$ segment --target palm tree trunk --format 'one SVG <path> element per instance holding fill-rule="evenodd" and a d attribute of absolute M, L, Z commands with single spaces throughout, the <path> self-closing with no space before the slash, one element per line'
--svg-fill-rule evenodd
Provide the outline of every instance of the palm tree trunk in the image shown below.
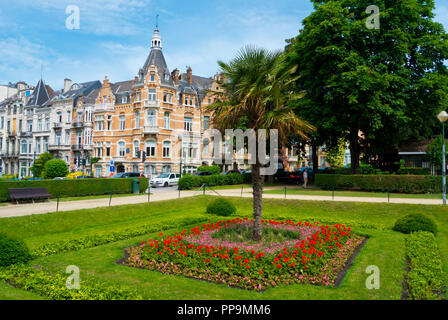
<path fill-rule="evenodd" d="M 261 221 L 262 207 L 263 180 L 263 178 L 260 173 L 260 165 L 261 164 L 257 163 L 252 165 L 252 171 L 253 193 L 253 217 L 254 221 L 253 226 L 253 239 L 256 241 L 261 241 L 262 237 L 262 225 Z"/>

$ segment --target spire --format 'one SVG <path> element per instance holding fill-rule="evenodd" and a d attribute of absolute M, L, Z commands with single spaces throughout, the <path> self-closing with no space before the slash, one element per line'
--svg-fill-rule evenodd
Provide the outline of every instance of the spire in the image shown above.
<path fill-rule="evenodd" d="M 153 34 L 151 44 L 151 49 L 162 49 L 162 39 L 159 32 L 158 25 L 158 19 L 159 15 L 157 13 L 156 20 L 156 27 Z"/>
<path fill-rule="evenodd" d="M 43 106 L 50 98 L 46 87 L 42 79 L 40 79 L 35 88 L 27 104 L 29 106 Z"/>

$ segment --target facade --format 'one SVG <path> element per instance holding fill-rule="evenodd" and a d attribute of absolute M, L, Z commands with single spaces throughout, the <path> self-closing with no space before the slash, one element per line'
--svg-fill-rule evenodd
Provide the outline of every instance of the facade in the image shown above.
<path fill-rule="evenodd" d="M 201 165 L 202 137 L 205 130 L 210 127 L 210 114 L 205 110 L 206 106 L 214 102 L 212 90 L 220 90 L 217 83 L 218 77 L 206 78 L 193 75 L 191 67 L 181 74 L 177 68 L 170 73 L 162 51 L 162 39 L 157 28 L 152 37 L 150 53 L 143 66 L 133 80 L 111 83 L 106 76 L 98 93 L 93 109 L 93 141 L 94 145 L 93 156 L 99 158 L 93 170 L 94 176 L 109 176 L 117 172 L 137 172 L 141 169 L 147 176 L 163 172 L 179 172 L 181 164 L 184 172 L 194 172 Z M 140 150 L 146 152 L 146 160 L 142 163 L 137 154 Z"/>

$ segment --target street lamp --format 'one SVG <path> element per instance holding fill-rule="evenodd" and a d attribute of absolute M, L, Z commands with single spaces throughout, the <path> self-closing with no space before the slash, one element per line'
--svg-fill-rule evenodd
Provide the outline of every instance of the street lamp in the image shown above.
<path fill-rule="evenodd" d="M 443 111 L 439 113 L 437 117 L 442 124 L 442 163 L 443 183 L 443 205 L 446 205 L 446 173 L 445 152 L 445 133 L 444 124 L 448 119 L 448 113 L 445 111 Z"/>

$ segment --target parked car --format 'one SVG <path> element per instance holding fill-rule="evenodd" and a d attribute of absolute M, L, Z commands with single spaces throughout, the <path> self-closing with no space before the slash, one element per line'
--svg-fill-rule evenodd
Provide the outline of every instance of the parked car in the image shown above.
<path fill-rule="evenodd" d="M 140 173 L 136 172 L 128 172 L 124 173 L 118 173 L 111 177 L 114 178 L 137 178 L 141 177 Z"/>
<path fill-rule="evenodd" d="M 96 178 L 92 176 L 88 176 L 82 175 L 83 176 L 79 176 L 78 179 L 89 179 Z"/>
<path fill-rule="evenodd" d="M 55 177 L 54 180 L 67 180 L 70 178 L 64 177 Z"/>
<path fill-rule="evenodd" d="M 196 176 L 208 176 L 213 174 L 213 172 L 207 171 L 199 171 L 194 174 Z"/>
<path fill-rule="evenodd" d="M 238 170 L 229 170 L 225 172 L 224 171 L 223 175 L 227 175 L 231 173 L 236 173 L 240 174 L 242 173 Z"/>
<path fill-rule="evenodd" d="M 165 187 L 177 185 L 180 177 L 180 174 L 176 173 L 163 173 L 156 177 L 155 177 L 150 181 L 151 187 Z"/>

